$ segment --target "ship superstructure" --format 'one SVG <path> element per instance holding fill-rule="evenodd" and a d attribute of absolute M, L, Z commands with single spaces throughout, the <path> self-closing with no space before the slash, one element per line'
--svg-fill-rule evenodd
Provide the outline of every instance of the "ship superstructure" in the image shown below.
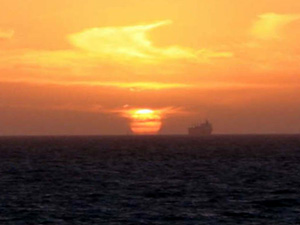
<path fill-rule="evenodd" d="M 188 128 L 188 134 L 194 136 L 204 136 L 211 135 L 213 130 L 212 124 L 207 120 L 205 122 L 199 125 L 196 125 Z"/>

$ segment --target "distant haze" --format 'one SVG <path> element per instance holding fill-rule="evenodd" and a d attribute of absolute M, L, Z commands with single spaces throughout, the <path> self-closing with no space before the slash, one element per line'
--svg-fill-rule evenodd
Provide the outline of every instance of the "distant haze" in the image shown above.
<path fill-rule="evenodd" d="M 213 123 L 214 133 L 224 134 L 237 133 L 300 133 L 300 71 L 299 67 L 300 53 L 299 45 L 300 31 L 300 2 L 296 0 L 281 1 L 277 0 L 232 0 L 229 5 L 227 0 L 211 1 L 186 0 L 166 1 L 157 0 L 107 1 L 91 0 L 87 2 L 82 0 L 52 0 L 46 4 L 39 0 L 25 1 L 11 0 L 1 3 L 0 16 L 0 135 L 90 135 L 113 134 L 185 134 L 189 126 L 207 119 Z"/>

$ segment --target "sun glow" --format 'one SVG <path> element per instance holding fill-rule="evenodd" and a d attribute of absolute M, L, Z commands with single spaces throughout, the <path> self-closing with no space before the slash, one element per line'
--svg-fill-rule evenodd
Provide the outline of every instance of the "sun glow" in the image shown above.
<path fill-rule="evenodd" d="M 131 122 L 130 123 L 130 127 L 133 133 L 138 134 L 144 134 L 148 135 L 157 134 L 161 128 L 162 124 L 161 119 L 161 115 L 160 111 L 156 110 L 148 109 L 136 109 L 134 110 L 130 110 L 129 113 L 130 118 Z"/>

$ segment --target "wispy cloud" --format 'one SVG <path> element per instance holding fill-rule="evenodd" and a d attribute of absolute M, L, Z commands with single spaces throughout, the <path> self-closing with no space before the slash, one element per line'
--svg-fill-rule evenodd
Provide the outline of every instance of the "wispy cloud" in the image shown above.
<path fill-rule="evenodd" d="M 154 90 L 169 89 L 188 88 L 193 87 L 192 85 L 181 83 L 171 83 L 151 82 L 132 82 L 134 83 L 128 82 L 102 82 L 84 83 L 81 82 L 77 84 L 86 85 L 96 86 L 111 87 L 116 88 L 129 89 L 130 91 L 134 91 L 139 92 L 137 91 Z"/>
<path fill-rule="evenodd" d="M 0 40 L 11 39 L 14 35 L 14 30 L 10 29 L 0 29 Z"/>
<path fill-rule="evenodd" d="M 210 64 L 214 59 L 221 58 L 231 58 L 234 53 L 204 48 L 197 49 L 174 45 L 163 47 L 158 47 L 149 39 L 148 34 L 152 30 L 163 26 L 170 25 L 172 21 L 167 20 L 154 23 L 129 26 L 114 27 L 116 26 L 93 28 L 87 29 L 78 33 L 68 35 L 67 37 L 72 46 L 70 49 L 56 50 L 45 50 L 23 49 L 9 50 L 4 53 L 0 51 L 0 69 L 13 71 L 18 74 L 18 79 L 29 80 L 31 75 L 37 81 L 46 81 L 50 83 L 54 81 L 69 82 L 73 79 L 83 81 L 90 81 L 89 77 L 94 77 L 93 82 L 106 86 L 121 88 L 127 88 L 133 91 L 166 89 L 187 87 L 187 84 L 173 83 L 158 83 L 156 78 L 164 74 L 175 74 L 184 69 L 185 65 Z M 139 79 L 138 76 L 144 75 L 154 77 L 153 82 L 144 82 L 144 78 Z M 128 79 L 128 74 L 132 74 L 136 79 Z M 6 38 L 14 34 L 11 30 L 11 33 L 6 33 Z M 122 82 L 112 82 L 118 80 Z M 11 76 L 11 80 L 15 79 Z"/>
<path fill-rule="evenodd" d="M 46 79 L 39 79 L 41 80 L 33 79 L 21 79 L 13 81 L 12 81 L 8 79 L 0 79 L 0 82 L 15 83 L 27 83 L 39 85 L 45 85 L 45 84 L 49 85 L 70 86 L 93 87 L 97 87 L 117 89 L 125 89 L 129 90 L 133 92 L 138 92 L 152 90 L 158 90 L 173 89 L 196 88 L 197 86 L 190 84 L 183 83 L 151 82 L 121 82 L 89 81 L 50 81 Z"/>
<path fill-rule="evenodd" d="M 109 109 L 103 109 L 101 110 L 105 113 L 113 113 L 121 115 L 123 117 L 127 118 L 131 118 L 132 114 L 133 114 L 138 110 L 142 110 L 148 108 L 144 106 L 135 106 L 125 105 L 121 108 Z M 171 116 L 175 114 L 184 114 L 189 113 L 188 111 L 181 107 L 169 106 L 168 107 L 158 108 L 152 108 L 150 109 L 156 112 L 163 118 L 165 118 Z"/>
<path fill-rule="evenodd" d="M 254 24 L 251 30 L 252 35 L 257 38 L 262 39 L 268 40 L 269 39 L 275 39 L 280 38 L 281 30 L 287 25 L 292 22 L 300 19 L 300 15 L 298 14 L 284 14 L 270 13 L 266 13 L 259 16 L 257 21 Z"/>
<path fill-rule="evenodd" d="M 120 27 L 112 27 L 94 28 L 88 29 L 78 33 L 70 35 L 69 39 L 73 45 L 85 51 L 93 53 L 99 56 L 113 59 L 119 61 L 128 60 L 147 63 L 159 62 L 164 60 L 181 59 L 188 59 L 198 61 L 203 59 L 216 58 L 231 57 L 233 53 L 227 52 L 219 52 L 205 49 L 201 50 L 196 50 L 179 46 L 157 47 L 147 38 L 147 33 L 152 30 L 172 23 L 173 22 L 168 20 L 150 24 Z"/>
<path fill-rule="evenodd" d="M 68 69 L 81 68 L 101 67 L 101 65 L 116 64 L 123 66 L 133 66 L 146 65 L 175 63 L 181 61 L 197 63 L 207 63 L 216 58 L 229 58 L 233 56 L 233 52 L 217 51 L 205 48 L 201 49 L 195 49 L 175 45 L 164 47 L 156 47 L 147 35 L 151 30 L 171 24 L 172 21 L 167 20 L 149 24 L 129 26 L 113 27 L 107 27 L 91 28 L 74 34 L 68 35 L 68 39 L 73 47 L 70 49 L 49 51 L 29 49 L 10 52 L 6 52 L 5 56 L 0 57 L 0 63 L 6 67 L 10 65 L 31 68 L 64 68 Z M 2 37 L 9 37 L 14 34 L 12 30 L 11 32 L 3 33 Z"/>

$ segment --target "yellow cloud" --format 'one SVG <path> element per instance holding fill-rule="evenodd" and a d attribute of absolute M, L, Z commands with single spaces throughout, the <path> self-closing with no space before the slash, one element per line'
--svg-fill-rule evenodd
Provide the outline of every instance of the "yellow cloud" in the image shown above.
<path fill-rule="evenodd" d="M 116 62 L 123 68 L 128 68 L 136 70 L 140 73 L 145 73 L 145 71 L 151 71 L 151 73 L 166 73 L 174 68 L 177 72 L 179 67 L 187 62 L 200 63 L 210 63 L 213 58 L 228 58 L 233 56 L 232 52 L 221 52 L 208 49 L 195 49 L 178 46 L 158 47 L 154 46 L 147 36 L 148 32 L 154 29 L 171 23 L 171 21 L 167 20 L 159 22 L 145 25 L 141 25 L 120 27 L 105 27 L 88 29 L 79 33 L 68 35 L 69 40 L 74 47 L 70 49 L 60 50 L 37 50 L 29 49 L 15 50 L 3 52 L 0 51 L 0 68 L 18 68 L 43 71 L 52 73 L 54 68 L 54 70 L 63 69 L 77 75 L 86 75 L 91 68 L 98 68 L 107 71 L 104 67 L 112 67 L 116 68 Z M 0 30 L 0 35 L 7 38 L 13 36 L 13 31 L 1 32 Z M 153 67 L 152 64 L 157 64 L 160 63 L 159 67 Z"/>
<path fill-rule="evenodd" d="M 259 18 L 254 24 L 251 30 L 252 35 L 257 38 L 266 40 L 269 39 L 273 39 L 280 38 L 280 33 L 283 27 L 292 22 L 300 19 L 300 15 L 294 14 L 281 14 L 271 13 L 267 13 L 259 16 Z"/>
<path fill-rule="evenodd" d="M 196 87 L 196 86 L 188 84 L 182 83 L 175 83 L 153 82 L 108 82 L 86 81 L 55 81 L 57 82 L 46 80 L 48 79 L 39 79 L 41 80 L 33 79 L 20 79 L 13 81 L 12 81 L 8 79 L 1 79 L 0 77 L 0 82 L 8 82 L 13 83 L 11 82 L 22 83 L 27 83 L 39 85 L 43 85 L 45 84 L 52 85 L 56 85 L 79 86 L 102 87 L 108 88 L 127 89 L 131 91 L 135 91 L 137 92 L 141 91 L 154 90 L 174 89 L 191 88 Z"/>
<path fill-rule="evenodd" d="M 124 88 L 128 89 L 132 91 L 136 91 L 153 90 L 170 89 L 185 88 L 192 87 L 192 85 L 185 84 L 181 83 L 170 83 L 150 82 L 135 82 L 131 83 L 119 82 L 104 82 L 100 83 L 94 82 L 93 83 L 89 83 L 90 85 L 94 86 L 96 85 L 110 87 L 120 88 Z M 84 83 L 87 84 L 88 84 L 88 83 Z"/>
<path fill-rule="evenodd" d="M 171 115 L 176 114 L 183 114 L 188 112 L 181 107 L 176 107 L 172 106 L 161 108 L 155 108 L 147 109 L 143 107 L 133 107 L 128 105 L 124 105 L 123 108 L 119 109 L 103 109 L 103 112 L 114 113 L 120 114 L 123 117 L 128 118 L 132 118 L 132 114 L 133 116 L 137 111 L 140 112 L 144 112 L 146 113 L 150 111 L 151 112 L 152 111 L 157 113 L 162 117 L 160 118 L 165 118 Z"/>
<path fill-rule="evenodd" d="M 147 37 L 148 32 L 156 28 L 172 23 L 173 22 L 168 20 L 146 25 L 142 25 L 119 27 L 115 27 L 93 28 L 82 31 L 82 32 L 70 35 L 69 39 L 73 45 L 85 51 L 96 54 L 101 57 L 110 58 L 119 61 L 127 60 L 132 60 L 140 62 L 157 62 L 165 60 L 180 59 L 188 59 L 197 61 L 202 60 L 206 61 L 210 58 L 216 58 L 231 57 L 233 53 L 227 52 L 215 52 L 211 50 L 197 50 L 176 46 L 171 46 L 163 48 L 161 47 L 155 47 L 151 41 Z"/>
<path fill-rule="evenodd" d="M 10 29 L 4 30 L 6 29 L 0 29 L 0 40 L 3 39 L 10 39 L 12 38 L 14 34 L 14 30 Z"/>
<path fill-rule="evenodd" d="M 171 21 L 162 21 L 155 23 L 142 25 L 119 27 L 114 27 L 92 28 L 79 33 L 68 36 L 69 39 L 73 46 L 69 49 L 57 50 L 46 50 L 20 49 L 4 51 L 0 51 L 0 70 L 9 71 L 11 75 L 7 80 L 19 80 L 32 82 L 32 80 L 50 83 L 67 83 L 77 85 L 95 85 L 113 88 L 121 88 L 133 91 L 155 90 L 185 88 L 193 86 L 185 83 L 186 78 L 181 78 L 180 74 L 192 65 L 198 67 L 197 63 L 211 63 L 212 59 L 219 58 L 228 58 L 234 55 L 230 52 L 220 52 L 204 48 L 200 49 L 187 48 L 179 46 L 156 47 L 147 36 L 148 32 L 154 29 L 171 23 Z M 169 83 L 166 77 L 171 75 L 174 82 Z M 188 76 L 191 73 L 187 72 L 184 76 Z M 166 75 L 164 79 L 159 78 Z"/>

